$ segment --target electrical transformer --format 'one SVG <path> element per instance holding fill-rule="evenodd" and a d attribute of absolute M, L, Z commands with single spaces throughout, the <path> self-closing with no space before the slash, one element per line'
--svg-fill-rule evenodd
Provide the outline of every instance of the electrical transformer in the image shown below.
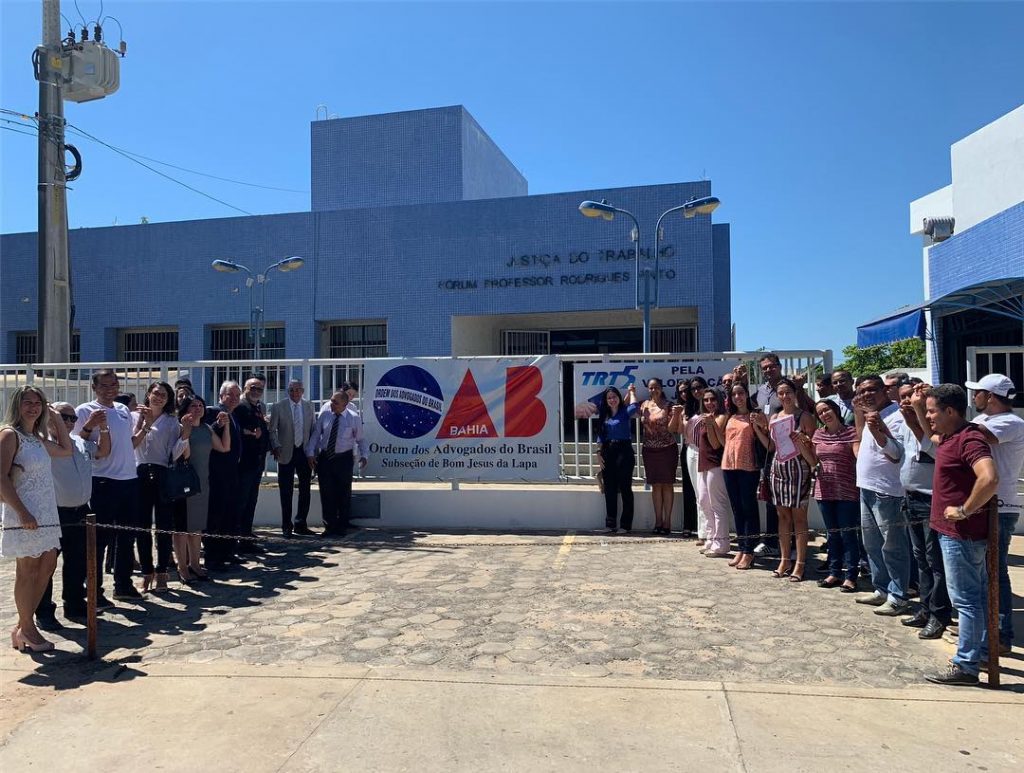
<path fill-rule="evenodd" d="M 119 55 L 100 42 L 86 40 L 63 50 L 61 74 L 63 79 L 63 99 L 75 102 L 84 102 L 101 98 L 116 92 L 119 87 Z"/>

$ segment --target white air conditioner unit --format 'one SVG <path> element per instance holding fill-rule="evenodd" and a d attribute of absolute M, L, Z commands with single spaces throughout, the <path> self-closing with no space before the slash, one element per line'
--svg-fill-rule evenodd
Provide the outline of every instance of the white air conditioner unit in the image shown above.
<path fill-rule="evenodd" d="M 63 99 L 75 102 L 84 102 L 102 98 L 116 92 L 119 87 L 119 56 L 100 42 L 92 41 L 83 41 L 72 48 L 66 49 L 62 52 Z"/>

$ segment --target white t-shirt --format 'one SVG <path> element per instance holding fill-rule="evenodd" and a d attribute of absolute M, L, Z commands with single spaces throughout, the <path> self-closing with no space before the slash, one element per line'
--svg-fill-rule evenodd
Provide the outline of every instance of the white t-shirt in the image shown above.
<path fill-rule="evenodd" d="M 879 446 L 870 430 L 865 426 L 862 434 L 860 450 L 856 461 L 857 484 L 859 488 L 890 496 L 903 496 L 904 490 L 901 478 L 901 464 L 905 453 L 900 439 L 901 425 L 905 422 L 896 403 L 890 403 L 878 413 L 892 435 L 884 448 Z"/>
<path fill-rule="evenodd" d="M 987 428 L 999 442 L 991 449 L 999 477 L 997 496 L 999 503 L 999 512 L 1006 512 L 1018 514 L 1024 509 L 1024 505 L 1018 492 L 1018 480 L 1024 473 L 1024 419 L 1011 412 L 994 415 L 979 415 L 972 421 Z"/>
<path fill-rule="evenodd" d="M 92 458 L 92 476 L 119 480 L 129 480 L 137 478 L 136 461 L 132 438 L 136 420 L 126 406 L 115 402 L 113 407 L 106 407 L 94 400 L 77 407 L 76 411 L 78 418 L 73 432 L 81 433 L 84 438 L 98 443 L 100 437 L 99 430 L 94 428 L 91 432 L 82 433 L 82 427 L 93 410 L 106 408 L 107 424 L 110 431 L 111 450 L 108 456 L 102 459 Z"/>

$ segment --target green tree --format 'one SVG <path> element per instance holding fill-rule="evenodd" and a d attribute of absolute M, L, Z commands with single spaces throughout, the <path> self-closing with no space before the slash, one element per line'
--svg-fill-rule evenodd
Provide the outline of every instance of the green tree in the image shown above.
<path fill-rule="evenodd" d="M 926 367 L 926 352 L 924 340 L 916 339 L 908 340 L 862 348 L 852 345 L 843 348 L 844 362 L 836 366 L 835 370 L 847 370 L 855 377 L 870 373 L 880 374 L 891 370 Z"/>

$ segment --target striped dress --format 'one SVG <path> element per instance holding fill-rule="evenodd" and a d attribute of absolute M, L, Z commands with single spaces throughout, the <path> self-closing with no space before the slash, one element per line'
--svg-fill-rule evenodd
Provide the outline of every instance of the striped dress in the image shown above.
<path fill-rule="evenodd" d="M 777 456 L 773 457 L 770 473 L 770 484 L 774 503 L 777 507 L 794 508 L 803 508 L 808 505 L 812 481 L 811 469 L 801 454 L 784 462 L 780 462 Z M 799 428 L 803 411 L 798 411 L 794 416 L 794 426 Z"/>

